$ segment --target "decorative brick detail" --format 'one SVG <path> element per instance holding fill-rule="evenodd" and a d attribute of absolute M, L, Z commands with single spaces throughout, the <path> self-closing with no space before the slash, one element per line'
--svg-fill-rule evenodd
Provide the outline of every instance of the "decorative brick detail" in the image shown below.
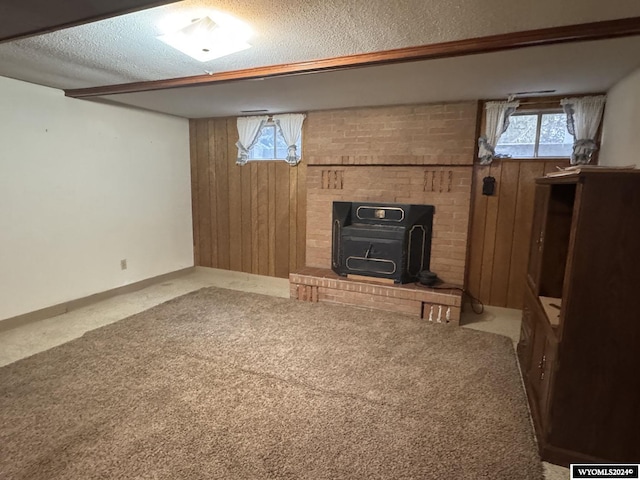
<path fill-rule="evenodd" d="M 298 299 L 307 302 L 318 302 L 318 288 L 310 285 L 298 285 Z"/>
<path fill-rule="evenodd" d="M 452 189 L 454 172 L 451 170 L 440 169 L 438 170 L 425 170 L 424 175 L 423 191 L 426 192 L 451 193 Z"/>
<path fill-rule="evenodd" d="M 318 302 L 319 296 L 318 286 L 296 283 L 290 283 L 291 290 L 290 288 L 291 293 L 290 297 L 303 301 L 312 302 Z"/>
<path fill-rule="evenodd" d="M 430 302 L 423 302 L 422 307 L 423 309 L 421 317 L 433 323 L 443 323 L 448 324 L 452 323 L 459 326 L 460 308 L 444 304 L 428 303 Z"/>
<path fill-rule="evenodd" d="M 316 268 L 306 268 L 299 272 L 290 274 L 291 297 L 300 300 L 325 302 L 364 307 L 407 314 L 420 317 L 435 323 L 444 323 L 452 325 L 459 325 L 462 299 L 460 292 L 454 289 L 436 290 L 414 284 L 392 285 L 379 284 L 374 282 L 356 281 L 340 277 L 331 270 Z M 313 291 L 317 291 L 317 296 L 313 296 Z"/>
<path fill-rule="evenodd" d="M 322 189 L 343 189 L 343 176 L 344 170 L 322 170 Z"/>

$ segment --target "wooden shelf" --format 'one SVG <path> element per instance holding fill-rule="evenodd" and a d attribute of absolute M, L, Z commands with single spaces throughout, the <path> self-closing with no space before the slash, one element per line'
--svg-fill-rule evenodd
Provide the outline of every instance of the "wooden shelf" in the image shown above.
<path fill-rule="evenodd" d="M 540 301 L 551 326 L 555 328 L 559 326 L 560 322 L 560 314 L 562 303 L 562 298 L 551 297 L 539 296 Z"/>

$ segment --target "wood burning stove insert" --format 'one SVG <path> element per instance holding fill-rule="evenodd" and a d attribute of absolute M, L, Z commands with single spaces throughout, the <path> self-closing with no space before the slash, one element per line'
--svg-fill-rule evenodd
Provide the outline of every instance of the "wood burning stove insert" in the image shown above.
<path fill-rule="evenodd" d="M 406 283 L 415 281 L 422 270 L 429 270 L 434 206 L 424 205 L 341 202 L 333 202 L 332 255 L 332 270 L 343 277 L 350 274 L 392 279 L 396 283 Z"/>

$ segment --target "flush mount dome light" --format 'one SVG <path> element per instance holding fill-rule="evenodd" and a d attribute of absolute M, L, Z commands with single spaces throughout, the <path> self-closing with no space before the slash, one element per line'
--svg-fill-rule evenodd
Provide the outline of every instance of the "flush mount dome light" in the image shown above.
<path fill-rule="evenodd" d="M 247 42 L 251 35 L 251 30 L 242 22 L 225 14 L 214 14 L 215 22 L 211 14 L 193 20 L 185 26 L 179 29 L 157 37 L 164 42 L 191 57 L 201 62 L 205 62 L 247 49 L 252 47 Z"/>

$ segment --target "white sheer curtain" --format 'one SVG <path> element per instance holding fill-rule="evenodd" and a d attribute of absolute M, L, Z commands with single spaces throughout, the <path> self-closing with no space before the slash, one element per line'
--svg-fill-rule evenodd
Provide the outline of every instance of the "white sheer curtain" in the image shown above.
<path fill-rule="evenodd" d="M 507 129 L 509 125 L 509 117 L 515 112 L 519 105 L 519 101 L 504 101 L 502 102 L 487 102 L 485 105 L 485 133 L 478 140 L 478 148 L 479 146 L 478 156 L 480 160 L 480 164 L 486 165 L 490 164 L 495 157 L 495 148 L 501 136 Z"/>
<path fill-rule="evenodd" d="M 594 96 L 590 97 L 568 98 L 560 100 L 567 117 L 567 128 L 570 134 L 574 137 L 573 152 L 571 158 L 571 164 L 588 164 L 593 154 L 598 148 L 595 138 L 600 124 L 604 107 L 606 96 Z"/>
<path fill-rule="evenodd" d="M 288 149 L 286 161 L 291 165 L 297 165 L 300 160 L 297 150 L 296 144 L 299 140 L 301 136 L 303 122 L 306 117 L 304 114 L 283 114 L 281 115 L 274 115 L 273 119 L 284 139 L 288 147 Z"/>
<path fill-rule="evenodd" d="M 245 165 L 248 160 L 249 151 L 254 145 L 259 137 L 262 128 L 268 119 L 268 116 L 250 116 L 246 117 L 237 117 L 237 126 L 239 137 L 239 141 L 235 144 L 238 148 L 238 155 L 236 163 L 238 165 Z"/>

